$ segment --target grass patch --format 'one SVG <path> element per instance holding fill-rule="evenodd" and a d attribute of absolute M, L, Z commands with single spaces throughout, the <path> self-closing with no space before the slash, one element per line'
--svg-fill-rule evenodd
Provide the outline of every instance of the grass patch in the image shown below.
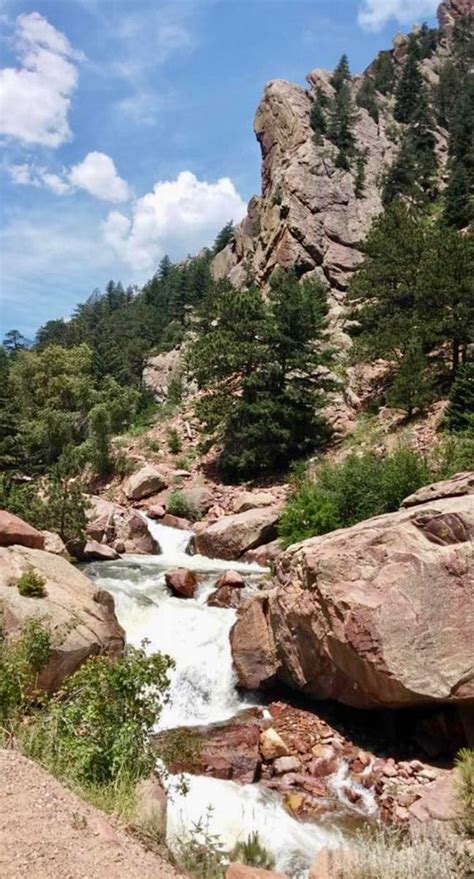
<path fill-rule="evenodd" d="M 178 490 L 171 493 L 167 503 L 167 512 L 177 517 L 187 519 L 191 521 L 197 521 L 200 517 L 200 513 L 196 506 L 189 502 L 184 494 Z"/>
<path fill-rule="evenodd" d="M 20 594 L 25 597 L 30 597 L 41 598 L 45 597 L 46 593 L 45 584 L 46 586 L 46 579 L 37 571 L 32 568 L 22 574 L 17 581 L 16 585 Z"/>
<path fill-rule="evenodd" d="M 346 863 L 340 866 L 334 874 L 335 879 L 467 879 L 472 876 L 467 859 L 455 842 L 440 836 L 428 836 L 413 840 L 409 836 L 388 830 L 377 830 L 373 832 L 361 832 L 352 840 Z"/>

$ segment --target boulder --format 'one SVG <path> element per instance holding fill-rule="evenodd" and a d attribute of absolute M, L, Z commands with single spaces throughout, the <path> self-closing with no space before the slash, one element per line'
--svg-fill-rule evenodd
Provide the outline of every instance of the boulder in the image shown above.
<path fill-rule="evenodd" d="M 154 520 L 159 520 L 163 518 L 166 512 L 165 507 L 159 504 L 154 504 L 147 508 L 147 513 L 148 517 Z"/>
<path fill-rule="evenodd" d="M 53 532 L 43 530 L 42 533 L 44 540 L 44 550 L 54 554 L 59 555 L 68 560 L 70 557 L 66 547 L 60 536 Z"/>
<path fill-rule="evenodd" d="M 252 509 L 241 513 L 219 518 L 205 529 L 196 535 L 196 548 L 198 553 L 212 558 L 235 559 L 240 557 L 247 551 L 253 548 L 269 542 L 276 537 L 276 527 L 279 516 L 279 510 L 274 507 L 267 507 L 262 509 Z"/>
<path fill-rule="evenodd" d="M 120 654 L 124 646 L 124 633 L 115 616 L 113 598 L 109 593 L 96 588 L 86 576 L 62 557 L 40 550 L 16 546 L 8 548 L 0 548 L 0 613 L 3 631 L 7 639 L 18 637 L 28 619 L 34 617 L 43 619 L 53 634 L 53 651 L 47 666 L 40 673 L 38 684 L 41 689 L 53 691 L 90 656 L 104 654 L 115 656 Z M 32 599 L 21 595 L 16 587 L 16 582 L 23 572 L 32 568 L 45 578 L 45 597 Z"/>
<path fill-rule="evenodd" d="M 165 836 L 166 832 L 167 800 L 167 796 L 157 777 L 153 775 L 138 782 L 135 789 L 136 795 L 136 806 L 134 818 L 136 824 L 142 829 L 147 830 L 151 833 Z"/>
<path fill-rule="evenodd" d="M 146 522 L 142 515 L 134 510 L 128 511 L 125 516 L 115 519 L 115 535 L 117 539 L 123 541 L 126 552 L 138 554 L 159 554 L 161 551 L 158 541 L 151 535 Z"/>
<path fill-rule="evenodd" d="M 173 774 L 184 772 L 199 775 L 209 775 L 216 778 L 233 780 L 246 784 L 256 781 L 260 764 L 259 745 L 260 729 L 258 724 L 252 716 L 247 719 L 238 717 L 224 722 L 201 727 L 185 728 L 181 731 L 187 738 L 188 746 L 184 748 L 174 748 L 169 760 L 167 755 L 166 733 L 157 735 L 158 752 L 163 754 L 169 770 Z"/>
<path fill-rule="evenodd" d="M 290 752 L 288 746 L 279 734 L 274 728 L 271 727 L 262 731 L 260 735 L 260 752 L 264 760 L 268 762 L 284 757 L 290 757 Z"/>
<path fill-rule="evenodd" d="M 269 492 L 244 492 L 236 497 L 233 504 L 234 513 L 240 513 L 252 509 L 265 507 L 275 505 L 276 501 L 275 497 Z"/>
<path fill-rule="evenodd" d="M 167 479 L 162 472 L 155 467 L 147 464 L 128 478 L 123 485 L 123 490 L 127 498 L 134 501 L 143 499 L 166 488 L 168 484 Z"/>
<path fill-rule="evenodd" d="M 189 488 L 184 488 L 180 489 L 180 494 L 190 508 L 194 509 L 199 516 L 203 515 L 213 506 L 214 502 L 213 492 L 205 486 L 196 485 Z"/>
<path fill-rule="evenodd" d="M 216 583 L 216 588 L 219 589 L 225 587 L 232 589 L 240 589 L 245 587 L 245 581 L 241 574 L 235 571 L 230 570 L 224 572 L 219 578 Z"/>
<path fill-rule="evenodd" d="M 165 581 L 167 586 L 177 597 L 190 598 L 194 597 L 198 583 L 197 577 L 195 573 L 185 568 L 177 568 L 172 570 L 168 570 L 165 575 Z"/>
<path fill-rule="evenodd" d="M 474 495 L 459 496 L 450 496 L 366 521 L 292 546 L 277 559 L 275 587 L 243 604 L 231 634 L 232 655 L 241 687 L 253 688 L 273 682 L 275 677 L 316 700 L 335 699 L 356 708 L 405 707 L 435 703 L 471 704 L 474 699 L 473 641 L 474 621 Z"/>
<path fill-rule="evenodd" d="M 192 526 L 191 522 L 184 518 L 175 516 L 166 512 L 160 523 L 168 527 L 175 528 L 179 530 L 184 530 L 186 531 L 191 530 Z"/>
<path fill-rule="evenodd" d="M 118 559 L 120 557 L 118 552 L 108 545 L 100 543 L 95 540 L 88 540 L 86 543 L 82 552 L 84 560 L 89 561 L 110 561 Z"/>
<path fill-rule="evenodd" d="M 349 849 L 330 849 L 324 847 L 319 850 L 313 863 L 310 869 L 308 879 L 340 879 L 341 875 L 346 876 L 351 876 L 354 868 L 354 861 Z"/>
<path fill-rule="evenodd" d="M 273 764 L 273 769 L 277 775 L 283 775 L 289 772 L 299 772 L 302 766 L 301 761 L 296 756 L 283 756 L 276 759 Z"/>
<path fill-rule="evenodd" d="M 421 827 L 430 825 L 434 822 L 444 822 L 444 826 L 448 827 L 459 817 L 460 805 L 456 792 L 457 770 L 454 770 L 424 786 L 417 800 L 409 808 L 409 822 L 411 831 L 419 831 Z"/>
<path fill-rule="evenodd" d="M 240 606 L 242 599 L 242 593 L 240 589 L 232 588 L 234 587 L 225 585 L 220 587 L 210 595 L 207 601 L 207 604 L 212 607 L 231 608 L 235 609 Z"/>
<path fill-rule="evenodd" d="M 45 540 L 42 533 L 24 521 L 19 517 L 5 510 L 0 510 L 0 546 L 5 547 L 17 545 L 38 549 L 43 549 Z"/>
<path fill-rule="evenodd" d="M 273 563 L 283 550 L 279 540 L 277 539 L 267 544 L 248 551 L 243 555 L 243 560 L 266 567 Z"/>
<path fill-rule="evenodd" d="M 459 473 L 448 479 L 422 487 L 404 500 L 401 505 L 401 508 L 409 508 L 417 505 L 434 501 L 444 498 L 470 495 L 474 495 L 474 472 L 467 472 Z"/>

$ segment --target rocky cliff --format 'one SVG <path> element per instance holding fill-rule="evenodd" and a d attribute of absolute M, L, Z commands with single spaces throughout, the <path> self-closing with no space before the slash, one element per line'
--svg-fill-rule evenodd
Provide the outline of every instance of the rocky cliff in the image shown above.
<path fill-rule="evenodd" d="M 362 259 L 361 246 L 373 219 L 382 209 L 381 192 L 384 173 L 397 155 L 403 127 L 395 122 L 393 114 L 394 102 L 393 92 L 377 92 L 378 120 L 356 102 L 366 76 L 373 71 L 376 60 L 364 74 L 352 76 L 348 84 L 357 114 L 353 129 L 357 153 L 365 159 L 365 179 L 362 193 L 357 191 L 355 162 L 349 171 L 336 166 L 338 150 L 325 136 L 317 144 L 310 123 L 310 112 L 316 95 L 321 92 L 331 100 L 335 93 L 329 72 L 317 68 L 307 75 L 307 88 L 281 80 L 274 80 L 267 84 L 255 117 L 255 131 L 262 152 L 262 193 L 251 199 L 246 217 L 236 229 L 234 241 L 215 257 L 211 268 L 216 278 L 228 277 L 237 288 L 244 287 L 249 274 L 264 285 L 276 266 L 293 267 L 302 275 L 319 277 L 329 286 L 332 323 L 344 330 L 344 301 L 351 275 Z M 453 25 L 456 19 L 473 11 L 473 0 L 445 0 L 438 9 L 439 29 L 435 50 L 419 63 L 424 80 L 433 93 L 438 82 L 440 70 L 449 55 Z M 410 42 L 410 35 L 397 35 L 389 52 L 380 53 L 393 61 L 394 81 L 400 76 Z M 436 134 L 438 160 L 442 169 L 446 159 L 446 132 L 438 127 Z"/>

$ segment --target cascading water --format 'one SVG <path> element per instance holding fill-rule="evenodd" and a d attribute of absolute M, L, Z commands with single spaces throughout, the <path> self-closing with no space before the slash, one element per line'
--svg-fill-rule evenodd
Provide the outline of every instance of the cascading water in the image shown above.
<path fill-rule="evenodd" d="M 117 616 L 127 635 L 128 642 L 137 645 L 147 638 L 150 652 L 159 651 L 169 654 L 176 663 L 172 673 L 168 704 L 164 707 L 157 726 L 160 730 L 227 720 L 249 704 L 236 691 L 229 639 L 229 633 L 235 619 L 235 610 L 210 607 L 205 603 L 218 573 L 230 569 L 240 571 L 245 577 L 249 591 L 256 587 L 256 579 L 267 571 L 256 565 L 222 561 L 185 553 L 192 533 L 169 528 L 147 519 L 148 528 L 163 550 L 159 556 L 127 556 L 116 562 L 97 563 L 88 569 L 95 581 L 114 596 Z M 318 849 L 324 846 L 334 847 L 342 842 L 341 832 L 328 824 L 302 823 L 291 817 L 274 794 L 257 784 L 243 785 L 211 778 L 188 775 L 186 779 L 187 795 L 174 788 L 169 800 L 167 837 L 171 848 L 176 839 L 182 840 L 212 807 L 207 819 L 209 832 L 220 837 L 226 849 L 230 849 L 239 841 L 245 841 L 251 832 L 258 831 L 260 841 L 274 855 L 277 869 L 296 877 L 307 871 Z M 165 570 L 178 567 L 186 567 L 202 575 L 203 579 L 195 599 L 183 599 L 172 596 L 165 584 Z M 335 793 L 342 788 L 344 769 L 334 780 Z"/>

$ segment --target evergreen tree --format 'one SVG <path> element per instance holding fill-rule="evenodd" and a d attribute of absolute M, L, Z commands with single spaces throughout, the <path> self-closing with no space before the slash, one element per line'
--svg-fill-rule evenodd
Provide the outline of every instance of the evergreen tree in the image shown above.
<path fill-rule="evenodd" d="M 354 191 L 356 198 L 362 198 L 364 194 L 365 188 L 366 173 L 365 168 L 367 159 L 365 154 L 359 154 L 356 161 L 356 173 L 354 183 Z"/>
<path fill-rule="evenodd" d="M 208 298 L 202 311 L 197 339 L 190 356 L 191 370 L 204 392 L 197 406 L 197 413 L 211 442 L 221 442 L 220 467 L 225 476 L 245 478 L 286 468 L 292 459 L 308 453 L 327 437 L 327 428 L 318 413 L 327 383 L 320 373 L 320 365 L 328 358 L 321 352 L 321 339 L 325 324 L 326 302 L 322 289 L 313 283 L 300 284 L 295 273 L 279 270 L 272 279 L 269 301 L 265 301 L 260 291 L 254 288 L 239 293 L 227 285 L 218 285 Z"/>
<path fill-rule="evenodd" d="M 393 90 L 394 76 L 394 65 L 391 51 L 381 51 L 378 56 L 373 67 L 374 86 L 376 91 L 384 95 L 390 94 Z"/>
<path fill-rule="evenodd" d="M 26 340 L 18 330 L 12 329 L 5 334 L 3 341 L 3 348 L 11 354 L 15 354 L 17 351 L 22 350 L 28 346 Z"/>
<path fill-rule="evenodd" d="M 234 230 L 233 221 L 231 220 L 224 226 L 218 234 L 214 243 L 213 250 L 213 254 L 215 255 L 225 248 L 229 244 L 234 240 Z"/>
<path fill-rule="evenodd" d="M 460 367 L 450 391 L 449 402 L 445 415 L 445 422 L 448 429 L 455 431 L 465 431 L 474 436 L 474 362 L 470 362 Z"/>
<path fill-rule="evenodd" d="M 346 54 L 343 54 L 339 62 L 334 71 L 330 81 L 336 92 L 340 91 L 344 84 L 347 84 L 351 77 L 348 58 Z"/>
<path fill-rule="evenodd" d="M 352 103 L 350 90 L 348 84 L 343 84 L 337 93 L 332 106 L 330 123 L 328 131 L 328 138 L 339 148 L 339 152 L 336 162 L 337 167 L 347 170 L 350 168 L 350 159 L 354 155 L 355 147 L 355 140 L 352 128 L 354 124 L 356 116 Z"/>
<path fill-rule="evenodd" d="M 379 108 L 376 96 L 376 92 L 374 80 L 371 76 L 366 75 L 358 92 L 356 102 L 358 106 L 366 109 L 373 120 L 378 124 L 379 118 Z"/>
<path fill-rule="evenodd" d="M 396 407 L 404 409 L 410 419 L 415 410 L 422 411 L 432 399 L 432 388 L 428 373 L 428 361 L 423 351 L 420 338 L 414 337 L 408 343 L 400 359 L 397 372 L 388 396 L 389 402 Z"/>
<path fill-rule="evenodd" d="M 401 77 L 397 86 L 395 94 L 396 98 L 394 110 L 394 117 L 398 122 L 409 123 L 412 119 L 417 108 L 420 94 L 423 86 L 423 82 L 415 51 L 411 49 L 408 54 Z"/>
<path fill-rule="evenodd" d="M 461 229 L 469 225 L 474 216 L 474 197 L 469 184 L 469 176 L 463 162 L 459 161 L 454 161 L 451 165 L 449 176 L 448 183 L 444 192 L 444 205 L 443 218 L 446 224 Z"/>
<path fill-rule="evenodd" d="M 421 337 L 425 318 L 424 314 L 419 320 L 416 310 L 420 265 L 425 246 L 425 230 L 417 218 L 402 204 L 396 202 L 375 220 L 364 246 L 366 260 L 355 274 L 350 287 L 350 299 L 359 301 L 353 315 L 357 325 L 353 331 L 356 338 L 356 350 L 362 358 L 376 359 L 380 357 L 399 360 L 413 337 Z"/>
<path fill-rule="evenodd" d="M 434 126 L 430 108 L 425 90 L 423 88 L 418 97 L 418 102 L 410 123 L 402 138 L 399 153 L 386 174 L 382 196 L 384 206 L 392 203 L 397 197 L 401 196 L 420 205 L 424 205 L 428 199 L 434 195 L 434 181 L 437 165 L 435 150 L 435 138 L 433 132 Z"/>
<path fill-rule="evenodd" d="M 321 139 L 327 132 L 327 127 L 326 111 L 329 102 L 327 97 L 320 87 L 318 88 L 310 110 L 310 125 L 314 133 L 314 138 L 316 143 L 320 143 Z"/>

